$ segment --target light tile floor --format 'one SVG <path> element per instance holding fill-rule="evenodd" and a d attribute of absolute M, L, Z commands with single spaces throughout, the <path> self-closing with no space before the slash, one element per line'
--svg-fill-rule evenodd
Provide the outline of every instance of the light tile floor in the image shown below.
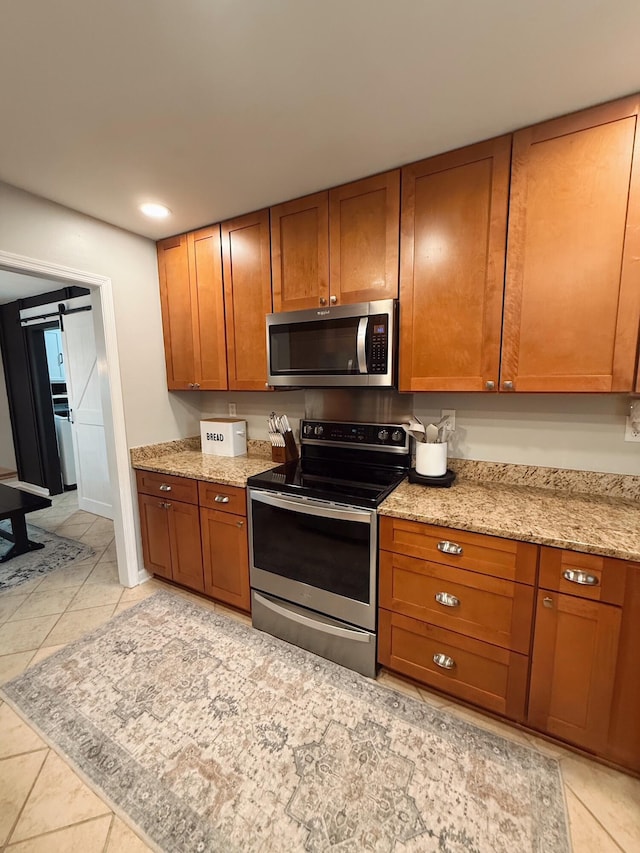
<path fill-rule="evenodd" d="M 119 586 L 112 524 L 106 520 L 78 510 L 74 492 L 55 497 L 51 509 L 31 514 L 29 522 L 92 544 L 96 554 L 91 560 L 75 563 L 43 579 L 0 594 L 0 684 L 161 588 L 198 602 L 250 624 L 250 620 L 224 607 L 153 580 L 131 590 Z M 150 849 L 7 704 L 0 702 L 0 853 L 143 853 Z M 558 759 L 563 774 L 574 853 L 631 853 L 640 850 L 640 781 L 597 764 L 539 738 L 494 721 L 383 671 L 379 683 L 440 707 L 514 741 L 524 743 Z"/>

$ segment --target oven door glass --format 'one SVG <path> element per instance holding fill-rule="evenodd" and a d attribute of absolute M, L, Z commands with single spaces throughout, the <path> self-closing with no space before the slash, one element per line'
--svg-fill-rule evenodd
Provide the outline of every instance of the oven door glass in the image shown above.
<path fill-rule="evenodd" d="M 276 584 L 278 594 L 286 595 L 286 581 L 302 584 L 337 597 L 347 598 L 368 606 L 375 603 L 375 512 L 355 508 L 324 505 L 318 501 L 306 501 L 272 493 L 251 490 L 251 530 L 252 568 L 280 579 Z M 313 598 L 304 597 L 309 606 L 322 609 L 323 595 L 315 603 Z M 299 600 L 293 592 L 289 600 Z"/>
<path fill-rule="evenodd" d="M 366 372 L 366 361 L 364 355 L 364 339 L 363 335 L 366 330 L 366 318 L 348 317 L 318 321 L 277 324 L 269 327 L 270 372 L 273 376 L 302 375 L 348 375 Z"/>

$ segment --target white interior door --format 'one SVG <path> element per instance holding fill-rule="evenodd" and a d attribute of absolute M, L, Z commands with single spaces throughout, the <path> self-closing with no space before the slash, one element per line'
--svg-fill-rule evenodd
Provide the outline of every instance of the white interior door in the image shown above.
<path fill-rule="evenodd" d="M 97 364 L 97 356 L 92 311 L 88 310 L 62 316 L 62 333 L 68 397 L 71 414 L 73 443 L 76 468 L 79 508 L 112 519 L 113 515 L 112 497 L 107 459 L 105 432 Z M 67 302 L 67 307 L 77 307 L 77 300 Z M 88 296 L 85 303 L 90 304 Z"/>

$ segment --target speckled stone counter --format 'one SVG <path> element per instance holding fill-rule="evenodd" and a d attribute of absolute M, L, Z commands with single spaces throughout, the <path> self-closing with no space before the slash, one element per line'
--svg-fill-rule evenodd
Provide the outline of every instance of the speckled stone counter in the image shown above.
<path fill-rule="evenodd" d="M 249 442 L 247 456 L 226 457 L 203 454 L 200 450 L 200 439 L 196 438 L 145 447 L 131 448 L 132 468 L 240 487 L 245 487 L 248 477 L 266 470 L 276 465 L 271 458 L 269 442 Z"/>
<path fill-rule="evenodd" d="M 431 488 L 404 482 L 379 507 L 379 514 L 600 555 L 640 561 L 640 477 L 450 459 L 450 465 L 459 477 L 450 489 Z M 247 456 L 223 457 L 201 453 L 199 436 L 181 440 L 131 449 L 132 467 L 140 469 L 245 488 L 247 478 L 274 466 L 269 442 L 249 440 Z"/>
<path fill-rule="evenodd" d="M 624 559 L 640 561 L 640 502 L 493 482 L 481 483 L 471 480 L 459 479 L 450 489 L 432 488 L 404 482 L 384 502 L 379 509 L 379 514 L 562 548 Z"/>

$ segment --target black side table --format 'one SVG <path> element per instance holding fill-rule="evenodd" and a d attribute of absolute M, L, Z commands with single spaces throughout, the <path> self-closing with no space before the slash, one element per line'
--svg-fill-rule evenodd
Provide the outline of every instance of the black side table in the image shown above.
<path fill-rule="evenodd" d="M 50 507 L 52 503 L 50 499 L 43 497 L 18 489 L 0 483 L 0 520 L 10 519 L 12 530 L 11 534 L 0 529 L 0 536 L 12 542 L 12 546 L 4 556 L 0 557 L 0 564 L 27 552 L 44 548 L 43 544 L 30 541 L 27 536 L 26 522 L 25 518 L 26 513 Z"/>

